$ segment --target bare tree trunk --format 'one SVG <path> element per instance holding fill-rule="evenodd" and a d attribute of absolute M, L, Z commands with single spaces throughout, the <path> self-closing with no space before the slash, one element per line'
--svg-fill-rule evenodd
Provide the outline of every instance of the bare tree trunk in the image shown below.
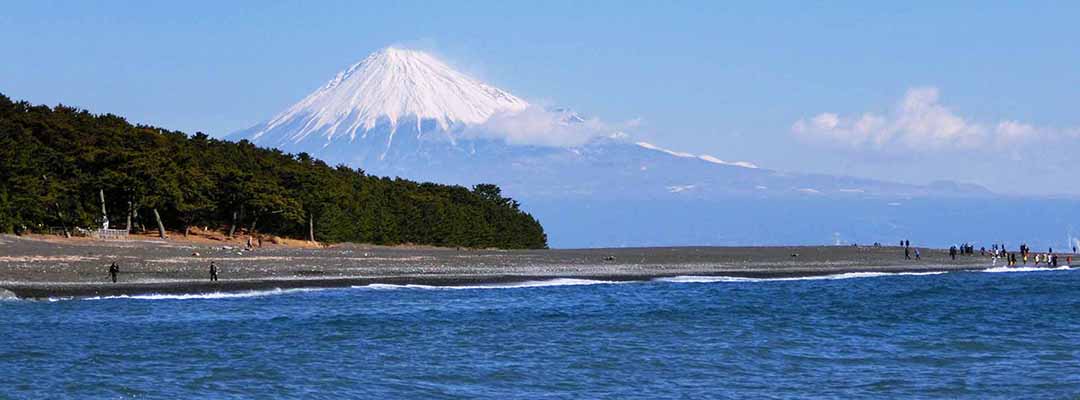
<path fill-rule="evenodd" d="M 133 212 L 134 206 L 133 208 L 133 203 L 129 197 L 128 204 L 128 209 L 126 223 L 125 227 L 129 234 L 132 232 L 132 222 Z"/>
<path fill-rule="evenodd" d="M 132 213 L 133 215 L 134 223 L 138 228 L 139 232 L 145 232 L 145 227 L 140 220 L 138 211 L 139 209 L 138 204 L 133 204 L 133 209 Z"/>
<path fill-rule="evenodd" d="M 155 208 L 153 208 L 153 213 L 158 226 L 159 235 L 161 239 L 165 239 L 166 237 L 165 229 L 159 214 L 158 210 Z"/>
<path fill-rule="evenodd" d="M 232 220 L 228 233 L 228 237 L 231 238 L 233 237 L 235 232 L 237 221 L 238 212 L 235 209 L 232 213 Z"/>
<path fill-rule="evenodd" d="M 311 242 L 315 242 L 314 229 L 313 214 L 309 212 L 309 241 Z"/>
<path fill-rule="evenodd" d="M 259 215 L 256 213 L 253 217 L 250 225 L 248 230 L 248 234 L 250 235 L 254 234 L 256 227 L 256 225 Z"/>
<path fill-rule="evenodd" d="M 53 203 L 57 210 L 57 216 L 63 230 L 65 238 L 70 238 L 71 236 L 70 232 L 66 225 L 63 215 L 64 214 L 60 211 L 60 207 L 58 203 Z"/>
<path fill-rule="evenodd" d="M 105 198 L 103 189 L 99 190 L 100 197 L 102 213 L 102 229 L 108 229 L 109 225 L 108 217 L 107 216 Z"/>

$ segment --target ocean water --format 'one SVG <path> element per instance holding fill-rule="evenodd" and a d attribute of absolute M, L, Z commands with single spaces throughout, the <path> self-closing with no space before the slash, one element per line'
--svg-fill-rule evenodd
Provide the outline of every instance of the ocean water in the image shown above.
<path fill-rule="evenodd" d="M 997 271 L 930 274 L 846 274 L 824 278 L 771 280 L 712 277 L 683 277 L 632 283 L 560 280 L 502 287 L 441 288 L 380 285 L 356 288 L 40 301 L 0 301 L 0 398 L 627 398 L 1080 398 L 1080 274 L 1074 270 Z"/>

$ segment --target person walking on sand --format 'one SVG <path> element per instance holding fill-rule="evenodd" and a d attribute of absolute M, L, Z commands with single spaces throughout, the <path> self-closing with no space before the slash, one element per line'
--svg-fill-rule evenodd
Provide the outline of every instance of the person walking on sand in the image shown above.
<path fill-rule="evenodd" d="M 119 268 L 117 264 L 114 262 L 109 266 L 108 271 L 109 275 L 113 283 L 117 283 L 118 279 Z"/>
<path fill-rule="evenodd" d="M 915 248 L 914 250 L 915 260 L 917 261 L 921 259 L 921 255 L 920 252 L 918 248 Z"/>
<path fill-rule="evenodd" d="M 218 270 L 216 265 L 214 261 L 211 261 L 210 268 L 209 266 L 210 279 L 213 283 L 214 282 L 218 281 Z"/>
<path fill-rule="evenodd" d="M 910 249 L 907 247 L 905 247 L 904 250 L 904 255 L 906 260 L 910 260 L 911 259 L 910 254 Z"/>

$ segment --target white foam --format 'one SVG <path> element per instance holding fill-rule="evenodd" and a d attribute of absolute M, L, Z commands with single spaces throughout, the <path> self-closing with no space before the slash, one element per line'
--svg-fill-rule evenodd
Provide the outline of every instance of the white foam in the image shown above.
<path fill-rule="evenodd" d="M 981 272 L 994 273 L 1026 272 L 1055 271 L 1068 270 L 1072 269 L 1068 266 L 1062 266 L 1054 268 L 1052 267 L 1011 267 L 1004 266 L 1000 267 L 995 267 L 982 270 Z"/>
<path fill-rule="evenodd" d="M 891 276 L 911 276 L 934 275 L 949 273 L 946 271 L 930 271 L 928 272 L 853 272 L 829 275 L 794 277 L 770 278 L 755 278 L 724 276 L 680 276 L 654 279 L 657 281 L 676 283 L 703 283 L 726 282 L 767 282 L 790 281 L 819 280 L 831 280 L 865 278 Z"/>
<path fill-rule="evenodd" d="M 451 286 L 420 285 L 414 284 L 399 285 L 395 284 L 374 284 L 359 286 L 354 286 L 351 288 L 364 289 L 386 290 L 401 289 L 421 289 L 454 290 L 489 289 L 504 289 L 527 288 L 558 286 L 594 285 L 599 284 L 615 284 L 624 282 L 581 279 L 563 278 L 538 281 L 530 281 L 502 284 L 471 285 Z"/>
<path fill-rule="evenodd" d="M 150 300 L 184 300 L 217 299 L 244 298 L 257 297 L 324 290 L 324 289 L 303 288 L 293 289 L 284 289 L 276 288 L 271 290 L 250 291 L 240 292 L 220 292 L 198 293 L 166 294 L 121 295 L 113 296 L 103 296 L 80 298 L 82 300 L 100 300 L 123 299 Z M 49 301 L 68 300 L 67 298 L 50 298 Z"/>

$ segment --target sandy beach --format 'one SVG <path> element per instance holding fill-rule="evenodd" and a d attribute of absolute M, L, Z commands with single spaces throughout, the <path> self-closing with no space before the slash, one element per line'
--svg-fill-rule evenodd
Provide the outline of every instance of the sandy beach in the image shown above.
<path fill-rule="evenodd" d="M 23 298 L 73 297 L 155 293 L 194 293 L 320 287 L 337 287 L 376 284 L 417 284 L 441 286 L 509 283 L 564 278 L 624 281 L 679 276 L 723 276 L 764 278 L 826 275 L 854 272 L 923 272 L 979 269 L 991 266 L 992 258 L 976 255 L 959 257 L 953 262 L 945 250 L 921 249 L 921 261 L 905 260 L 903 248 L 862 246 L 780 247 L 693 247 L 510 251 L 492 250 L 467 250 L 414 247 L 389 247 L 342 244 L 321 248 L 270 246 L 249 250 L 237 246 L 157 240 L 107 241 L 77 241 L 35 237 L 0 236 L 0 286 L 8 295 Z M 220 269 L 220 282 L 209 282 L 208 266 L 212 260 Z M 120 267 L 117 284 L 109 281 L 108 266 L 115 261 Z"/>

